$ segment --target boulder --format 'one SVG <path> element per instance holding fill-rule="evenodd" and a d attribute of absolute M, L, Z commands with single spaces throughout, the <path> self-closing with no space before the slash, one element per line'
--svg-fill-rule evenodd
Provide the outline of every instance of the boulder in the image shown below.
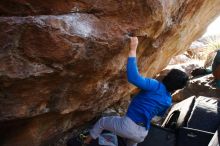
<path fill-rule="evenodd" d="M 220 89 L 216 87 L 216 83 L 214 78 L 212 74 L 208 74 L 210 75 L 200 76 L 196 77 L 191 79 L 188 84 L 184 89 L 178 91 L 173 94 L 173 101 L 175 102 L 179 102 L 191 96 L 197 96 L 195 97 L 201 96 L 217 98 L 220 98 Z"/>
<path fill-rule="evenodd" d="M 33 0 L 1 0 L 0 5 L 0 79 L 1 83 L 0 88 L 0 143 L 4 146 L 31 146 L 48 145 L 54 142 L 58 136 L 72 128 L 76 128 L 81 125 L 90 120 L 103 110 L 124 98 L 135 88 L 127 83 L 125 70 L 128 51 L 127 35 L 132 32 L 141 35 L 139 38 L 140 44 L 138 48 L 138 65 L 141 73 L 145 76 L 152 77 L 162 70 L 169 62 L 172 57 L 185 51 L 195 39 L 201 36 L 210 22 L 219 15 L 220 9 L 220 0 L 179 0 L 175 1 L 145 0 L 141 1 L 137 0 L 116 1 L 112 0 L 55 0 L 41 0 L 37 1 Z"/>

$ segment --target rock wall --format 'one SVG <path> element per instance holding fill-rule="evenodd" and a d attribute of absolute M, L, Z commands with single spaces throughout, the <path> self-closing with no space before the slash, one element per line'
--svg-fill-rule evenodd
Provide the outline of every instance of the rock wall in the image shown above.
<path fill-rule="evenodd" d="M 195 39 L 202 35 L 208 25 L 220 13 L 220 0 L 178 0 L 174 1 L 166 0 L 104 0 L 37 0 L 0 0 L 0 7 L 0 114 L 0 145 L 7 146 L 21 145 L 22 146 L 30 146 L 49 145 L 57 136 L 70 129 L 81 125 L 92 118 L 98 113 L 107 107 L 123 99 L 134 87 L 129 85 L 126 80 L 125 69 L 128 50 L 128 45 L 126 42 L 126 36 L 129 32 L 133 32 L 145 35 L 140 38 L 140 43 L 138 51 L 138 63 L 140 71 L 143 75 L 152 77 L 167 65 L 171 57 L 185 51 Z"/>
<path fill-rule="evenodd" d="M 178 91 L 173 94 L 173 101 L 175 102 L 179 102 L 191 96 L 195 96 L 197 97 L 201 96 L 208 97 L 216 98 L 220 98 L 220 90 L 217 88 L 215 80 L 213 75 L 211 74 L 207 75 L 205 75 L 194 77 L 190 80 L 187 86 L 183 89 Z"/>

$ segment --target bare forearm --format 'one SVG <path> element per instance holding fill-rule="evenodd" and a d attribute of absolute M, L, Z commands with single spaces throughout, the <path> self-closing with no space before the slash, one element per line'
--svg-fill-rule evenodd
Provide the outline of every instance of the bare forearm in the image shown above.
<path fill-rule="evenodd" d="M 136 52 L 138 44 L 138 38 L 136 37 L 131 37 L 130 40 L 130 46 L 129 57 L 136 57 Z"/>
<path fill-rule="evenodd" d="M 129 53 L 129 57 L 136 57 L 136 50 L 130 50 Z"/>

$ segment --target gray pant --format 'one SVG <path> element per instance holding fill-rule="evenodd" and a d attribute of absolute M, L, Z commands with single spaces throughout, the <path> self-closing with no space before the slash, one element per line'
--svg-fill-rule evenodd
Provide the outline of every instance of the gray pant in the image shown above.
<path fill-rule="evenodd" d="M 93 139 L 94 139 L 98 138 L 101 133 L 104 129 L 107 130 L 108 130 L 121 137 L 126 138 L 126 142 L 127 146 L 136 146 L 138 142 L 139 143 L 142 142 L 147 135 L 148 134 L 148 130 L 145 129 L 145 127 L 139 126 L 128 117 L 124 116 L 125 117 L 115 116 L 112 116 L 108 117 L 104 117 L 97 121 L 93 128 L 93 129 L 90 130 L 90 134 Z"/>

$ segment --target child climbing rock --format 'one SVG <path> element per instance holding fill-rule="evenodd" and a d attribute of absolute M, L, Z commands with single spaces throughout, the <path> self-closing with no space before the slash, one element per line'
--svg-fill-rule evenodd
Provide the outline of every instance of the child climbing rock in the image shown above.
<path fill-rule="evenodd" d="M 112 132 L 126 139 L 127 146 L 135 146 L 139 143 L 143 141 L 147 135 L 150 127 L 150 122 L 153 117 L 157 115 L 162 116 L 170 106 L 172 101 L 171 97 L 171 93 L 178 89 L 183 88 L 186 84 L 188 80 L 188 76 L 183 72 L 179 70 L 175 69 L 171 70 L 165 77 L 162 82 L 160 82 L 154 79 L 141 76 L 138 71 L 137 65 L 136 52 L 138 44 L 138 37 L 130 37 L 130 49 L 128 57 L 127 68 L 127 78 L 130 83 L 141 89 L 141 90 L 132 100 L 127 111 L 126 115 L 122 117 L 116 116 L 104 117 L 97 121 L 93 128 L 90 130 L 90 134 L 87 137 L 84 142 L 89 144 L 91 140 L 99 137 L 103 130 L 107 130 Z"/>

